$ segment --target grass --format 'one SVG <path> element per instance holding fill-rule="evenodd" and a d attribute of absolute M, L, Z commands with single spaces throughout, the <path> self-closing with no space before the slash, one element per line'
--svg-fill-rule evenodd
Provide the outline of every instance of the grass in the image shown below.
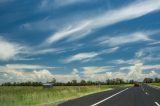
<path fill-rule="evenodd" d="M 44 89 L 41 87 L 18 87 L 10 86 L 0 86 L 0 106 L 43 106 L 49 104 L 54 104 L 71 99 L 83 96 L 89 94 L 106 90 L 110 88 L 114 88 L 130 86 L 131 85 L 102 85 L 100 86 L 59 86 L 55 87 L 52 89 Z"/>
<path fill-rule="evenodd" d="M 149 85 L 153 87 L 157 87 L 160 88 L 160 83 L 150 83 Z"/>

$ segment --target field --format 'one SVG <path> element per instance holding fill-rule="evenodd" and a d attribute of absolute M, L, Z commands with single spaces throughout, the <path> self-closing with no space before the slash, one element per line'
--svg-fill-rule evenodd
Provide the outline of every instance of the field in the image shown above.
<path fill-rule="evenodd" d="M 151 83 L 148 85 L 155 87 L 159 87 L 160 89 L 160 83 Z"/>
<path fill-rule="evenodd" d="M 66 100 L 75 98 L 83 96 L 89 94 L 106 90 L 111 88 L 115 88 L 120 87 L 131 86 L 129 85 L 103 85 L 99 86 L 58 86 L 51 89 L 44 89 L 41 87 L 24 87 L 4 86 L 0 86 L 0 106 L 46 106 L 49 104 L 54 104 L 54 105 L 58 103 Z"/>

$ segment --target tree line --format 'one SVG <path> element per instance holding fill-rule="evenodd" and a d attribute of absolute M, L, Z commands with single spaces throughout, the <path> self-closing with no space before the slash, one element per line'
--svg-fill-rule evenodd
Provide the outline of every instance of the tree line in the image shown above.
<path fill-rule="evenodd" d="M 61 82 L 57 82 L 55 78 L 52 78 L 54 79 L 50 82 L 46 82 L 52 84 L 55 86 L 80 86 L 95 85 L 111 85 L 126 84 L 133 84 L 137 81 L 131 80 L 124 81 L 124 80 L 119 78 L 113 79 L 108 79 L 105 81 L 88 81 L 82 80 L 78 82 L 77 80 L 73 80 L 65 83 Z M 43 83 L 41 82 L 32 82 L 28 81 L 30 82 L 15 82 L 13 83 L 9 82 L 1 84 L 1 86 L 43 86 Z M 155 79 L 151 78 L 144 78 L 143 82 L 146 83 L 151 83 L 155 82 L 156 83 L 160 83 L 160 78 L 153 78 Z"/>
<path fill-rule="evenodd" d="M 160 83 L 160 78 L 153 78 L 155 79 L 151 78 L 146 78 L 142 81 L 145 83 Z"/>

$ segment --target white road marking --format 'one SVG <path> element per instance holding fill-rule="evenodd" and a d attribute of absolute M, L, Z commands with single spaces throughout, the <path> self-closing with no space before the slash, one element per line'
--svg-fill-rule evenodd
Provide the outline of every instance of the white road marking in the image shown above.
<path fill-rule="evenodd" d="M 149 95 L 149 93 L 147 92 L 144 93 L 147 95 Z"/>
<path fill-rule="evenodd" d="M 157 103 L 159 102 L 155 102 L 156 105 L 159 106 L 160 106 L 160 104 Z"/>
<path fill-rule="evenodd" d="M 144 88 L 141 86 L 142 91 L 144 91 Z"/>
<path fill-rule="evenodd" d="M 96 106 L 101 103 L 108 100 L 108 99 L 112 98 L 117 95 L 129 89 L 127 88 L 115 94 L 111 95 L 111 96 L 104 99 L 90 106 Z"/>

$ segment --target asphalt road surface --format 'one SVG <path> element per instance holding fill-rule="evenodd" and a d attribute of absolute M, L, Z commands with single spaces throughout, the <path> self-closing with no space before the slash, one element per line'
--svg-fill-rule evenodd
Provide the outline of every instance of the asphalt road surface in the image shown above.
<path fill-rule="evenodd" d="M 103 92 L 90 95 L 86 96 L 76 99 L 65 102 L 57 106 L 160 106 L 160 89 L 156 89 L 143 84 L 138 87 L 133 87 L 121 89 L 117 89 Z"/>

